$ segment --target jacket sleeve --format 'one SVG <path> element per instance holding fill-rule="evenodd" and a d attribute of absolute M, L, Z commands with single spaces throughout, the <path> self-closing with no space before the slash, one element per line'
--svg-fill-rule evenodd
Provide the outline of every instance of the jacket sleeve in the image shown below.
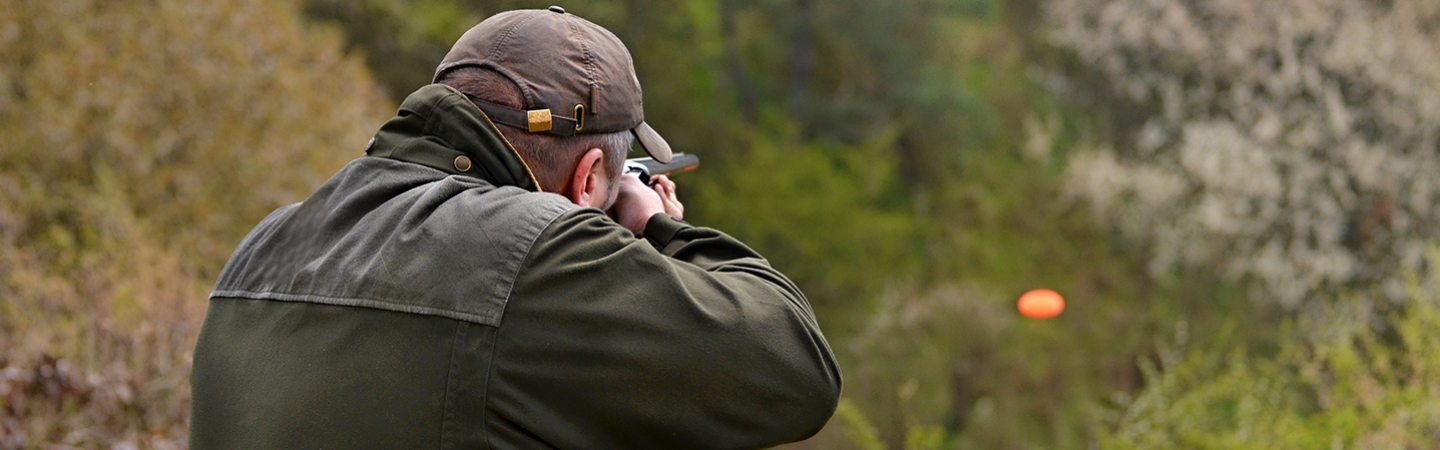
<path fill-rule="evenodd" d="M 717 230 L 691 226 L 660 213 L 650 219 L 640 240 L 596 210 L 583 208 L 560 217 L 536 240 L 518 277 L 496 337 L 487 405 L 501 420 L 492 437 L 522 432 L 562 448 L 755 448 L 802 440 L 816 433 L 834 412 L 841 389 L 840 371 L 805 298 L 799 289 L 750 248 Z"/>

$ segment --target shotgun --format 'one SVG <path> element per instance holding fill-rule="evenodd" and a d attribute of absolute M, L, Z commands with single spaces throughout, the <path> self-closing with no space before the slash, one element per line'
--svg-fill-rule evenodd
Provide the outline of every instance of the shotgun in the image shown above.
<path fill-rule="evenodd" d="M 661 163 L 649 157 L 629 159 L 625 160 L 624 174 L 634 174 L 646 185 L 650 184 L 652 176 L 667 175 L 698 169 L 699 161 L 698 156 L 682 153 L 675 153 L 670 163 Z"/>

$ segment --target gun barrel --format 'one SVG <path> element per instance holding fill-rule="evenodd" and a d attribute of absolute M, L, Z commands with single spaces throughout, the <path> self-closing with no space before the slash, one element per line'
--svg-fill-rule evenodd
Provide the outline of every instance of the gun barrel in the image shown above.
<path fill-rule="evenodd" d="M 642 158 L 626 159 L 625 172 L 636 174 L 644 182 L 648 184 L 650 176 L 669 175 L 696 169 L 699 165 L 698 156 L 684 153 L 675 153 L 669 163 L 662 163 L 648 157 Z"/>

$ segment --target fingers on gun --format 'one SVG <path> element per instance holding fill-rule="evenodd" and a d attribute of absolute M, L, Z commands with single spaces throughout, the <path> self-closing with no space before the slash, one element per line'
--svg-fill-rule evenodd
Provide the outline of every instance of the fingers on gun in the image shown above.
<path fill-rule="evenodd" d="M 652 188 L 661 198 L 667 213 L 677 218 L 683 219 L 683 214 L 684 208 L 676 195 L 676 185 L 665 176 L 658 176 L 654 181 Z"/>
<path fill-rule="evenodd" d="M 650 186 L 665 186 L 669 191 L 673 192 L 675 189 L 675 185 L 673 181 L 669 179 L 667 175 L 657 175 L 650 178 Z"/>
<path fill-rule="evenodd" d="M 662 198 L 668 200 L 673 200 L 675 197 L 675 184 L 665 176 L 661 175 L 652 179 L 652 183 L 651 185 Z"/>

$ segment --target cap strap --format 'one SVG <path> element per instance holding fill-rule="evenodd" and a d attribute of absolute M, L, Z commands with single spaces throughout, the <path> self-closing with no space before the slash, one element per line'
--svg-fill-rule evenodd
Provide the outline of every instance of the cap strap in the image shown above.
<path fill-rule="evenodd" d="M 579 127 L 579 123 L 574 119 L 552 114 L 549 109 L 529 110 L 522 110 L 470 97 L 473 103 L 480 109 L 494 122 L 529 131 L 533 133 L 544 133 L 566 137 L 575 135 Z"/>

